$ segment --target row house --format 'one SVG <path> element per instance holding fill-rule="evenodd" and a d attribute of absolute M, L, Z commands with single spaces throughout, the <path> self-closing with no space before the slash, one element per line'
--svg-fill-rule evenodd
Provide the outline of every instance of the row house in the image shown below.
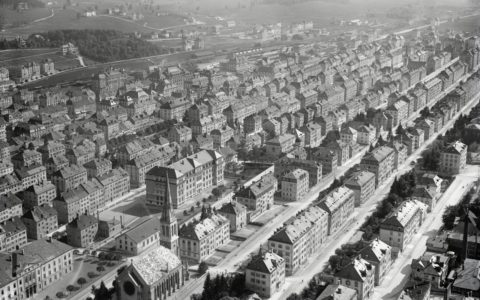
<path fill-rule="evenodd" d="M 192 134 L 195 135 L 205 134 L 209 134 L 214 130 L 219 129 L 227 125 L 227 119 L 225 115 L 217 115 L 215 116 L 207 116 L 203 117 L 196 121 L 190 122 L 190 126 Z"/>
<path fill-rule="evenodd" d="M 45 162 L 47 159 L 55 156 L 61 154 L 65 155 L 66 153 L 65 145 L 62 143 L 57 141 L 49 140 L 45 140 L 44 144 L 36 149 L 40 154 L 41 152 L 43 162 Z"/>
<path fill-rule="evenodd" d="M 70 163 L 73 164 L 79 165 L 83 165 L 92 160 L 95 159 L 95 148 L 91 147 L 88 147 L 84 145 L 79 145 L 72 149 L 68 149 L 66 152 L 66 156 Z"/>
<path fill-rule="evenodd" d="M 42 163 L 42 155 L 38 151 L 25 149 L 21 152 L 11 157 L 11 162 L 12 162 L 15 169 L 23 167 L 27 167 L 33 165 L 41 165 Z"/>
<path fill-rule="evenodd" d="M 435 99 L 441 93 L 443 89 L 443 85 L 442 81 L 438 78 L 434 78 L 434 79 L 428 81 L 423 84 L 424 89 L 426 90 L 427 96 L 427 103 L 429 103 Z"/>
<path fill-rule="evenodd" d="M 130 190 L 130 179 L 129 175 L 126 171 L 121 168 L 116 168 L 97 176 L 96 179 L 99 181 L 103 188 L 103 204 L 110 202 L 123 196 L 127 194 Z"/>
<path fill-rule="evenodd" d="M 51 178 L 53 174 L 64 168 L 68 167 L 70 163 L 68 159 L 62 154 L 58 154 L 60 155 L 57 155 L 47 159 L 44 164 L 46 168 L 47 172 L 47 178 Z"/>
<path fill-rule="evenodd" d="M 227 124 L 226 126 L 220 129 L 216 129 L 212 130 L 210 134 L 213 139 L 213 145 L 214 149 L 218 149 L 226 146 L 227 142 L 234 137 L 234 130 L 230 127 Z"/>
<path fill-rule="evenodd" d="M 257 112 L 255 106 L 250 103 L 248 104 L 243 101 L 239 101 L 232 104 L 224 110 L 224 114 L 226 115 L 227 119 L 227 123 L 232 127 L 236 127 L 237 124 L 243 124 L 244 119 L 249 116 L 254 114 Z"/>
<path fill-rule="evenodd" d="M 305 146 L 314 148 L 320 146 L 321 142 L 323 138 L 322 133 L 322 129 L 321 125 L 315 122 L 309 122 L 303 127 L 299 130 L 305 134 Z"/>
<path fill-rule="evenodd" d="M 10 219 L 1 223 L 0 226 L 0 252 L 9 253 L 16 251 L 26 246 L 27 242 L 27 233 L 26 228 L 21 219 L 20 216 L 15 216 Z"/>
<path fill-rule="evenodd" d="M 395 127 L 399 125 L 406 120 L 407 120 L 408 116 L 408 105 L 405 101 L 401 100 L 398 100 L 393 104 L 387 107 L 385 111 L 386 113 L 390 114 L 393 118 L 393 126 Z"/>
<path fill-rule="evenodd" d="M 281 196 L 283 200 L 288 201 L 299 201 L 308 193 L 309 189 L 309 174 L 307 171 L 300 169 L 295 169 L 282 177 L 281 182 Z"/>
<path fill-rule="evenodd" d="M 77 187 L 81 184 L 87 182 L 87 173 L 86 169 L 82 166 L 77 165 L 73 164 L 62 169 L 52 174 L 51 181 L 56 187 L 58 192 L 61 193 L 73 189 Z"/>
<path fill-rule="evenodd" d="M 397 141 L 393 141 L 387 145 L 394 150 L 394 169 L 398 169 L 400 165 L 400 164 L 405 163 L 408 157 L 408 147 L 404 143 Z"/>
<path fill-rule="evenodd" d="M 261 132 L 263 128 L 261 127 L 263 126 L 262 117 L 259 115 L 251 115 L 244 119 L 243 129 L 246 134 L 252 134 Z"/>
<path fill-rule="evenodd" d="M 8 194 L 0 195 L 0 223 L 4 222 L 16 216 L 18 216 L 18 217 L 22 215 L 22 200 L 15 195 L 11 193 L 6 193 Z"/>
<path fill-rule="evenodd" d="M 192 139 L 192 135 L 193 131 L 191 128 L 184 125 L 177 125 L 171 127 L 169 131 L 168 129 L 167 136 L 168 140 L 172 142 L 183 143 L 187 143 L 191 141 Z M 197 134 L 199 133 L 194 133 Z"/>
<path fill-rule="evenodd" d="M 115 157 L 120 165 L 125 165 L 131 160 L 136 158 L 152 150 L 156 146 L 153 142 L 147 139 L 140 138 L 129 142 L 121 146 L 117 149 L 115 153 Z"/>
<path fill-rule="evenodd" d="M 286 275 L 292 275 L 308 262 L 309 258 L 317 254 L 321 246 L 326 242 L 328 235 L 328 213 L 321 208 L 315 206 L 311 206 L 287 222 L 268 239 L 268 248 L 274 253 L 281 257 L 285 260 L 285 269 Z"/>
<path fill-rule="evenodd" d="M 409 128 L 409 130 L 405 132 L 402 136 L 402 141 L 407 147 L 408 151 L 408 155 L 410 155 L 422 145 L 424 141 L 424 131 L 419 128 Z"/>
<path fill-rule="evenodd" d="M 92 213 L 91 208 L 91 198 L 86 189 L 84 189 L 81 185 L 68 191 L 61 194 L 61 196 L 53 201 L 53 206 L 57 212 L 58 224 L 66 224 L 72 221 L 76 217 L 81 214 L 84 214 L 85 212 Z"/>
<path fill-rule="evenodd" d="M 325 196 L 320 202 L 319 207 L 324 210 L 328 213 L 328 235 L 335 235 L 347 222 L 354 210 L 355 196 L 354 192 L 350 189 L 344 186 L 342 186 L 334 190 Z"/>
<path fill-rule="evenodd" d="M 337 152 L 329 148 L 325 147 L 320 147 L 312 149 L 307 155 L 308 160 L 314 160 L 319 162 L 322 166 L 322 175 L 332 174 L 337 169 L 338 163 L 338 157 Z"/>
<path fill-rule="evenodd" d="M 159 117 L 164 120 L 173 120 L 182 121 L 188 108 L 193 104 L 187 99 L 183 98 L 171 98 L 163 102 L 160 107 L 159 112 Z"/>
<path fill-rule="evenodd" d="M 318 162 L 311 160 L 298 159 L 298 158 L 283 157 L 275 161 L 275 166 L 274 171 L 275 177 L 279 178 L 280 177 L 296 169 L 300 169 L 304 170 L 308 172 L 309 184 L 309 188 L 316 186 L 320 181 L 322 177 L 322 165 Z"/>
<path fill-rule="evenodd" d="M 90 215 L 86 214 L 81 214 L 76 217 L 70 222 L 66 225 L 67 239 L 67 243 L 73 247 L 82 248 L 89 248 L 93 245 L 98 232 L 98 219 Z"/>
<path fill-rule="evenodd" d="M 54 200 L 57 196 L 56 187 L 49 181 L 45 180 L 45 181 L 30 186 L 17 195 L 23 200 L 23 206 L 27 209 L 31 209 L 37 206 L 46 205 L 52 206 Z"/>
<path fill-rule="evenodd" d="M 189 200 L 197 196 L 207 189 L 223 184 L 224 179 L 223 174 L 225 165 L 224 160 L 221 154 L 214 150 L 202 150 L 196 153 L 164 167 L 155 167 L 146 173 L 145 180 L 147 192 L 146 201 L 146 205 L 157 208 L 162 208 L 165 203 L 164 194 L 167 184 L 170 189 L 173 208 L 177 208 Z"/>
<path fill-rule="evenodd" d="M 87 170 L 87 174 L 88 178 L 92 178 L 94 177 L 101 176 L 104 174 L 108 173 L 112 168 L 112 161 L 104 158 L 97 158 L 92 160 L 91 160 L 83 165 L 86 170 Z"/>
<path fill-rule="evenodd" d="M 25 189 L 32 185 L 34 185 L 38 184 L 47 180 L 46 168 L 42 165 L 32 165 L 28 167 L 24 167 L 15 170 L 15 173 L 22 184 L 22 188 Z"/>

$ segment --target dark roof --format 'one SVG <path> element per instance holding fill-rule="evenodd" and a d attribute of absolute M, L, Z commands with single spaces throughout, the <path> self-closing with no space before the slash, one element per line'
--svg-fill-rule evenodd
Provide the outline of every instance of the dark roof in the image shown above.
<path fill-rule="evenodd" d="M 89 215 L 83 214 L 78 216 L 69 223 L 68 223 L 67 227 L 72 228 L 76 228 L 82 230 L 90 227 L 93 225 L 98 223 L 98 219 L 94 217 Z"/>

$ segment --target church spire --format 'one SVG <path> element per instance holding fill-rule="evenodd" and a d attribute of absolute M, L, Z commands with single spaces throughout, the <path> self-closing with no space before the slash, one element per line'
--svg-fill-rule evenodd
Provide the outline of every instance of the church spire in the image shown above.
<path fill-rule="evenodd" d="M 165 192 L 164 199 L 165 197 L 165 202 L 162 209 L 162 221 L 169 222 L 169 223 L 173 220 L 175 219 L 174 213 L 172 208 L 170 188 L 168 172 L 168 169 L 166 172 L 166 181 Z"/>

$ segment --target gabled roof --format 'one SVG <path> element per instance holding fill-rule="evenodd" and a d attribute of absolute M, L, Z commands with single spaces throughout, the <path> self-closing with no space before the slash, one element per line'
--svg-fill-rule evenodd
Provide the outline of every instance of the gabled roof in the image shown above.
<path fill-rule="evenodd" d="M 267 274 L 271 274 L 278 268 L 280 264 L 284 264 L 284 259 L 280 256 L 272 252 L 266 252 L 266 253 L 254 256 L 245 269 L 252 270 L 258 272 Z"/>

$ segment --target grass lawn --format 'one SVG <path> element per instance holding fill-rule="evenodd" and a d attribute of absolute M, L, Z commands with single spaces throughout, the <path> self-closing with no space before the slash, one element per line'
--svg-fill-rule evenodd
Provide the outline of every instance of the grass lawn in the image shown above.
<path fill-rule="evenodd" d="M 37 49 L 18 49 L 4 50 L 0 51 L 0 63 L 7 60 L 24 58 L 25 57 L 34 57 L 48 53 L 50 53 L 58 51 L 60 49 L 52 48 L 41 48 Z"/>
<path fill-rule="evenodd" d="M 38 19 L 47 17 L 51 15 L 51 11 L 47 8 L 35 8 L 20 12 L 11 9 L 3 8 L 0 11 L 0 15 L 4 21 L 6 25 L 14 26 L 18 26 L 24 24 L 26 24 Z"/>
<path fill-rule="evenodd" d="M 6 67 L 13 67 L 21 65 L 30 62 L 34 61 L 38 63 L 46 59 L 51 59 L 54 61 L 56 70 L 61 71 L 75 68 L 80 67 L 80 63 L 76 58 L 70 57 L 66 57 L 55 51 L 58 49 L 49 49 L 49 52 L 45 51 L 37 54 L 32 54 L 28 55 L 28 51 L 24 51 L 23 53 L 19 53 L 19 57 L 2 59 L 0 58 L 0 65 Z M 5 53 L 6 56 L 14 56 L 10 53 Z M 2 53 L 0 53 L 0 57 L 1 57 Z"/>

